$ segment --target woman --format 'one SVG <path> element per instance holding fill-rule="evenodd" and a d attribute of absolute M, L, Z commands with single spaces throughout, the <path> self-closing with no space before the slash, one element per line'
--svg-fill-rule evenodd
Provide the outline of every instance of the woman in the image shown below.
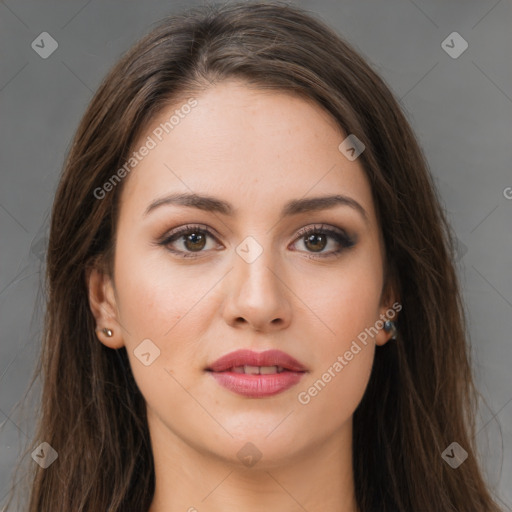
<path fill-rule="evenodd" d="M 277 511 L 398 512 L 498 511 L 479 469 L 474 438 L 476 396 L 466 338 L 464 312 L 453 262 L 453 238 L 426 164 L 413 132 L 388 88 L 355 51 L 329 28 L 301 9 L 278 3 L 244 3 L 195 9 L 165 20 L 121 59 L 98 89 L 78 129 L 54 201 L 47 264 L 49 292 L 42 364 L 44 379 L 42 409 L 35 442 L 34 471 L 28 511 Z"/>

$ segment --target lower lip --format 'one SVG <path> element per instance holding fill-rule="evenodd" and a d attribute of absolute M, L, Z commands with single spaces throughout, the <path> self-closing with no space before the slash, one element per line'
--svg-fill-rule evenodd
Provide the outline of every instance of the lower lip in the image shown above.
<path fill-rule="evenodd" d="M 303 376 L 305 372 L 284 371 L 280 373 L 272 374 L 241 374 L 228 371 L 222 372 L 209 372 L 220 385 L 233 392 L 240 395 L 251 398 L 261 398 L 275 395 L 288 389 L 298 383 Z"/>

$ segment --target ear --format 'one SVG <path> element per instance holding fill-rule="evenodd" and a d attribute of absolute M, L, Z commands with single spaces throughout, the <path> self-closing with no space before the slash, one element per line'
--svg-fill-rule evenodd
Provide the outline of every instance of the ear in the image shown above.
<path fill-rule="evenodd" d="M 399 311 L 403 308 L 397 290 L 396 281 L 394 281 L 387 286 L 386 285 L 383 295 L 382 294 L 381 306 L 379 310 L 379 319 L 377 319 L 376 326 L 379 330 L 378 334 L 374 337 L 376 345 L 381 346 L 385 345 L 390 340 L 393 335 L 393 331 L 387 332 L 384 330 L 383 325 L 386 320 L 391 320 L 396 325 Z"/>
<path fill-rule="evenodd" d="M 124 346 L 124 340 L 122 334 L 121 326 L 118 319 L 118 314 L 113 283 L 109 275 L 95 265 L 88 268 L 86 275 L 86 282 L 88 289 L 89 304 L 96 321 L 96 334 L 101 343 L 112 349 L 117 349 Z M 101 330 L 108 327 L 112 332 L 112 336 L 108 336 Z"/>

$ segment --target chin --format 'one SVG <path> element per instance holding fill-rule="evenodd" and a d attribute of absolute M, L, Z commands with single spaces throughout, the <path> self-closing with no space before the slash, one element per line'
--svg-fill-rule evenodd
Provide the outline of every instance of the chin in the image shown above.
<path fill-rule="evenodd" d="M 296 428 L 292 430 L 281 427 L 278 421 L 270 426 L 266 425 L 260 428 L 246 428 L 241 432 L 230 430 L 234 438 L 225 439 L 221 446 L 211 447 L 215 453 L 227 463 L 231 465 L 249 467 L 256 467 L 260 469 L 266 469 L 284 465 L 299 454 L 306 447 L 302 444 L 308 440 L 298 441 Z"/>

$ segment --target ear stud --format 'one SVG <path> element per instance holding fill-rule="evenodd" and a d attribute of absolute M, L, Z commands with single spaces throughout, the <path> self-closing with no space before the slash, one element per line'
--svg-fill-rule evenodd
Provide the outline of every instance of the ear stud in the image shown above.
<path fill-rule="evenodd" d="M 384 324 L 384 329 L 387 333 L 391 332 L 392 334 L 390 339 L 395 340 L 396 340 L 397 330 L 396 326 L 394 322 L 390 320 L 386 320 Z"/>
<path fill-rule="evenodd" d="M 102 331 L 107 337 L 112 337 L 113 335 L 113 331 L 111 329 L 107 328 L 103 328 Z"/>

